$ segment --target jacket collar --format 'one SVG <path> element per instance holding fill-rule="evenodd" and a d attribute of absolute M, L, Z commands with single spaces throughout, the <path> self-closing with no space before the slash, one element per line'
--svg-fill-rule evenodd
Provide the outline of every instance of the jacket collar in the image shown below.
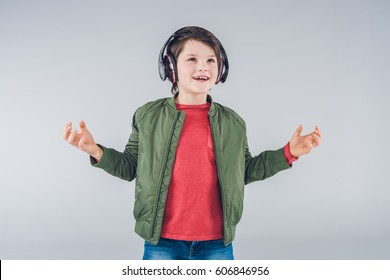
<path fill-rule="evenodd" d="M 216 107 L 213 101 L 211 96 L 209 95 L 207 95 L 207 102 L 211 104 L 210 107 L 209 113 L 210 115 L 214 115 L 216 111 Z M 176 110 L 177 110 L 175 104 L 175 99 L 177 95 L 176 95 L 167 99 L 167 103 L 170 108 Z"/>

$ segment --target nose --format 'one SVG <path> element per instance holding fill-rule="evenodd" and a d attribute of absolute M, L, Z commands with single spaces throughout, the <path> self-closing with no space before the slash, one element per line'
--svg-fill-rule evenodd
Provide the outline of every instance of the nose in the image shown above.
<path fill-rule="evenodd" d="M 208 67 L 206 62 L 202 61 L 199 61 L 197 66 L 197 70 L 200 71 L 208 71 Z"/>

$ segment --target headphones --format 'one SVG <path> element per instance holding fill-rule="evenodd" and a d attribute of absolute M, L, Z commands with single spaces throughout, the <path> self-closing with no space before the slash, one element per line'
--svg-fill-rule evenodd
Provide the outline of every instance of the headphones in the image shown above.
<path fill-rule="evenodd" d="M 178 30 L 170 36 L 163 46 L 160 52 L 158 62 L 158 66 L 160 78 L 164 81 L 168 78 L 173 84 L 178 81 L 177 69 L 176 65 L 176 61 L 173 55 L 168 52 L 169 44 L 174 40 L 180 37 L 180 33 L 185 27 Z M 218 75 L 215 84 L 217 84 L 220 82 L 224 83 L 227 78 L 229 70 L 229 64 L 228 60 L 227 55 L 221 43 L 219 42 L 221 55 L 220 59 L 220 63 L 218 65 Z"/>

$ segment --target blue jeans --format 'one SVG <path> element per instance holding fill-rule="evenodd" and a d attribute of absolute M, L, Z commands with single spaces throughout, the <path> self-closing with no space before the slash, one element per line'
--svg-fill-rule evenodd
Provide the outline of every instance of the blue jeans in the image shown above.
<path fill-rule="evenodd" d="M 224 244 L 223 239 L 219 240 L 203 241 L 184 241 L 160 238 L 158 245 L 154 245 L 146 241 L 144 247 L 144 253 L 143 260 L 234 260 L 233 251 L 233 247 L 231 243 L 225 247 Z"/>

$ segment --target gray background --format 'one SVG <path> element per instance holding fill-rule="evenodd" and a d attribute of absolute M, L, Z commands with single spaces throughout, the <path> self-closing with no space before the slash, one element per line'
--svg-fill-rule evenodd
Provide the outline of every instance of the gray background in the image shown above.
<path fill-rule="evenodd" d="M 141 259 L 144 241 L 133 232 L 134 222 L 132 214 L 135 184 L 118 179 L 90 166 L 88 157 L 62 140 L 62 131 L 67 120 L 77 124 L 83 118 L 98 142 L 121 151 L 129 138 L 132 113 L 145 102 L 170 95 L 170 84 L 159 79 L 157 71 L 157 57 L 163 43 L 176 30 L 187 25 L 199 25 L 212 31 L 222 42 L 228 54 L 231 66 L 228 82 L 214 88 L 211 93 L 215 100 L 236 110 L 247 122 L 249 143 L 252 154 L 284 146 L 300 122 L 305 126 L 304 133 L 311 132 L 317 123 L 325 135 L 321 146 L 298 161 L 293 168 L 267 180 L 246 186 L 245 209 L 234 244 L 236 259 L 390 259 L 390 180 L 387 174 L 390 160 L 389 143 L 389 53 L 390 1 L 202 1 L 48 1 L 1 0 L 0 5 L 0 146 L 0 259 Z"/>

